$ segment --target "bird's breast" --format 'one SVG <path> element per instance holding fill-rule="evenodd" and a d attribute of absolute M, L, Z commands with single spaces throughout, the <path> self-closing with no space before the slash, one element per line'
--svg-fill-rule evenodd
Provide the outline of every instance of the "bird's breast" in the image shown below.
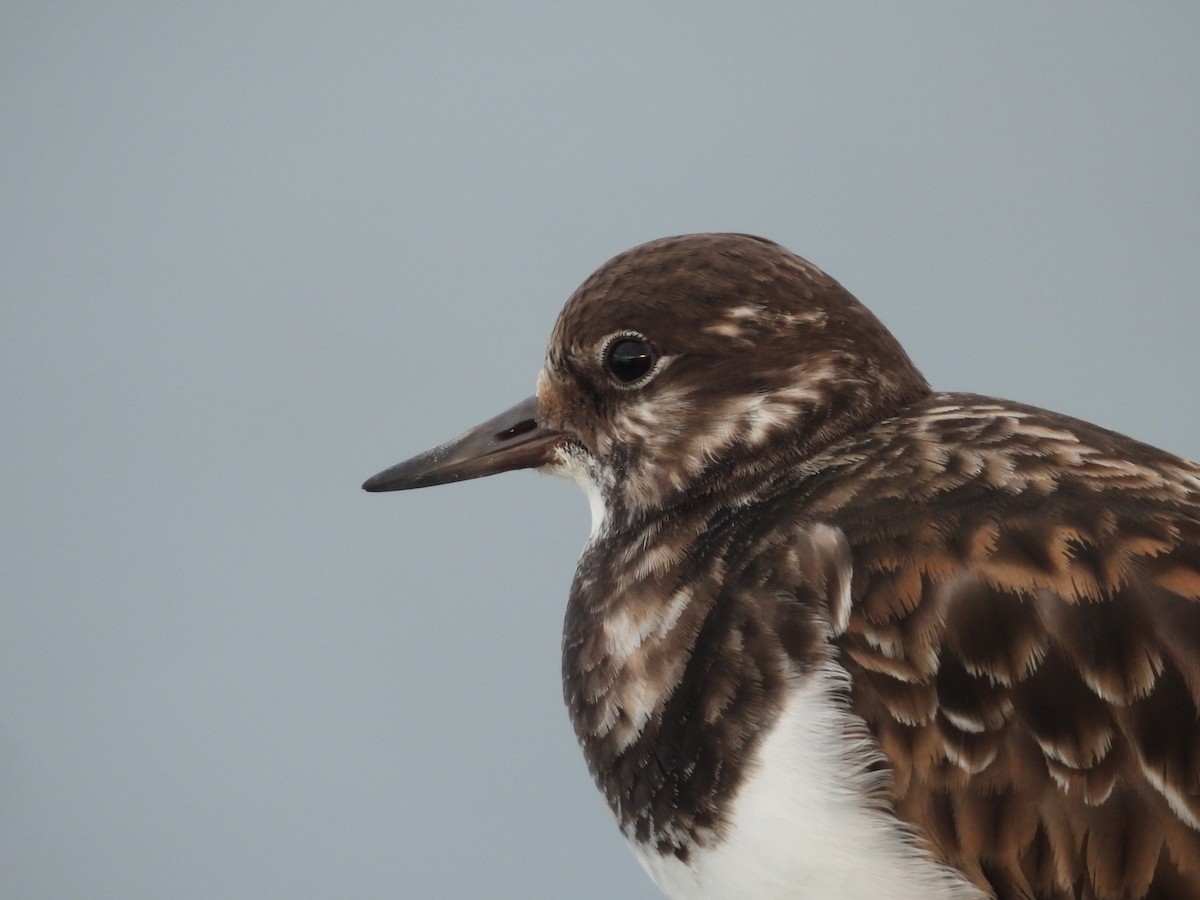
<path fill-rule="evenodd" d="M 844 702 L 849 681 L 845 670 L 832 661 L 791 682 L 784 707 L 753 753 L 741 784 L 730 799 L 723 832 L 706 846 L 693 847 L 685 859 L 633 838 L 629 842 L 636 857 L 660 889 L 670 898 L 697 900 L 737 897 L 747 900 L 793 900 L 804 897 L 850 900 L 982 900 L 982 893 L 957 872 L 936 861 L 906 826 L 877 801 L 886 776 L 874 764 L 877 752 L 862 722 L 851 715 Z"/>

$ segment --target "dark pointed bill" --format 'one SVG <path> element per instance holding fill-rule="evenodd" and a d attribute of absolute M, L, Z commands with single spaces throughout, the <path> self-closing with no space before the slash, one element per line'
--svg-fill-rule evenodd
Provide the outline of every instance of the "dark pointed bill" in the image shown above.
<path fill-rule="evenodd" d="M 450 441 L 388 469 L 368 479 L 362 486 L 367 492 L 381 492 L 411 489 L 476 478 L 500 472 L 525 468 L 538 468 L 551 462 L 557 449 L 566 440 L 561 433 L 538 425 L 537 397 L 530 397 L 508 410 Z"/>

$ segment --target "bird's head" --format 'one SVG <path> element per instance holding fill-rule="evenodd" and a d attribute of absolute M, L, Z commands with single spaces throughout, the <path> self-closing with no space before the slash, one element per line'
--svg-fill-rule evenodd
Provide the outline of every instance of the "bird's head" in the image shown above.
<path fill-rule="evenodd" d="M 454 440 L 375 476 L 363 486 L 372 491 L 398 490 L 472 478 L 518 468 L 541 468 L 576 480 L 592 502 L 594 526 L 607 516 L 636 519 L 740 473 L 757 477 L 781 461 L 800 461 L 859 425 L 877 421 L 929 392 L 926 382 L 885 327 L 837 282 L 803 259 L 768 240 L 739 234 L 695 234 L 652 241 L 613 258 L 583 283 L 566 304 L 554 328 L 535 396 Z"/>

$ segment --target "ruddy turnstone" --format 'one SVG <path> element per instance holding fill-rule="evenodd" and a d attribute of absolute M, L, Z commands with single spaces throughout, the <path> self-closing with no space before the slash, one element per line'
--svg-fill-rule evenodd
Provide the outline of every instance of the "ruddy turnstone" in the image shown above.
<path fill-rule="evenodd" d="M 1200 466 L 1081 420 L 988 396 L 933 392 L 889 331 L 834 279 L 775 243 L 742 234 L 700 234 L 657 240 L 617 256 L 582 284 L 559 315 L 533 397 L 450 442 L 368 479 L 368 492 L 416 488 L 528 467 L 574 479 L 589 499 L 593 524 L 568 600 L 563 639 L 564 696 L 589 768 L 636 857 L 671 898 L 1200 898 Z"/>

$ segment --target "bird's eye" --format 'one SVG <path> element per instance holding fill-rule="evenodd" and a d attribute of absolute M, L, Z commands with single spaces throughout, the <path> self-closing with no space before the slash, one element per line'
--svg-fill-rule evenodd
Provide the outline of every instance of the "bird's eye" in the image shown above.
<path fill-rule="evenodd" d="M 610 343 L 604 355 L 605 366 L 614 378 L 623 385 L 632 385 L 647 375 L 654 367 L 656 360 L 655 353 L 647 341 L 639 335 L 627 334 L 619 336 Z"/>

